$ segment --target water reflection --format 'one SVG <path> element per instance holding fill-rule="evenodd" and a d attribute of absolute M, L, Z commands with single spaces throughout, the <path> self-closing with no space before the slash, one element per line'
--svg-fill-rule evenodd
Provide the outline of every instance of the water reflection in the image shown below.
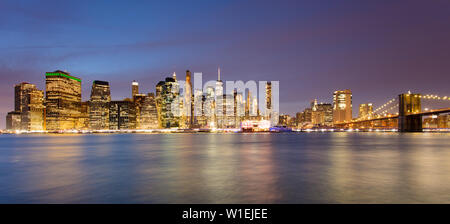
<path fill-rule="evenodd" d="M 449 134 L 420 133 L 416 134 L 386 133 L 331 133 L 287 134 L 116 134 L 92 135 L 0 135 L 0 203 L 7 203 L 450 203 L 450 149 Z"/>

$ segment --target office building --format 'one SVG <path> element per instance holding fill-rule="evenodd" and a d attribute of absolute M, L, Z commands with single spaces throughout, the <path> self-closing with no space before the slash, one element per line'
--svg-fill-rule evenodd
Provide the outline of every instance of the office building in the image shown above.
<path fill-rule="evenodd" d="M 373 115 L 373 107 L 371 103 L 368 103 L 364 104 L 360 104 L 359 107 L 359 111 L 358 118 L 361 119 L 371 119 Z"/>
<path fill-rule="evenodd" d="M 154 93 L 149 93 L 148 95 L 143 98 L 142 102 L 138 108 L 139 112 L 138 125 L 137 129 L 155 129 L 159 128 L 157 109 L 156 101 Z"/>
<path fill-rule="evenodd" d="M 125 99 L 127 100 L 119 101 L 112 101 L 110 102 L 109 121 L 109 129 L 114 130 L 127 130 L 136 129 L 136 107 L 133 101 L 129 99 Z"/>
<path fill-rule="evenodd" d="M 333 95 L 333 123 L 337 123 L 350 122 L 352 119 L 352 94 L 351 90 L 346 89 L 348 90 L 345 90 L 335 91 Z"/>
<path fill-rule="evenodd" d="M 180 127 L 180 108 L 179 89 L 179 85 L 176 79 L 176 73 L 172 77 L 168 77 L 163 81 L 159 82 L 156 87 L 157 91 L 157 103 L 160 111 L 158 115 L 159 116 L 160 124 L 162 128 L 176 128 Z"/>
<path fill-rule="evenodd" d="M 21 130 L 21 113 L 17 111 L 11 111 L 13 112 L 8 112 L 6 118 L 6 130 L 11 130 L 9 131 L 17 130 Z"/>
<path fill-rule="evenodd" d="M 68 130 L 76 128 L 77 121 L 81 114 L 80 108 L 81 100 L 81 79 L 71 75 L 67 72 L 58 70 L 56 71 L 46 73 L 46 95 L 45 99 L 46 113 L 46 126 L 47 130 Z"/>
<path fill-rule="evenodd" d="M 110 110 L 109 104 L 111 101 L 110 87 L 108 82 L 104 81 L 95 80 L 92 85 L 91 94 L 89 102 L 89 128 L 92 130 L 104 130 L 109 129 L 109 108 Z"/>

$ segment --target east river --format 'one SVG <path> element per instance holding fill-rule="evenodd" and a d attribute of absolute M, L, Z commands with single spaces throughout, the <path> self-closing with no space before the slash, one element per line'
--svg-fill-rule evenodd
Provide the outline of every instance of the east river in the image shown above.
<path fill-rule="evenodd" d="M 340 132 L 336 133 L 284 133 L 279 134 L 261 133 L 222 134 L 206 133 L 155 134 L 94 134 L 0 135 L 0 203 L 450 203 L 450 133 L 354 133 Z"/>

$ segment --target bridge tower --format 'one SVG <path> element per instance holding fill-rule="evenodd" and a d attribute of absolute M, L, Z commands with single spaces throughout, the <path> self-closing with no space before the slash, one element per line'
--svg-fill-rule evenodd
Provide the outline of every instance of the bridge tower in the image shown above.
<path fill-rule="evenodd" d="M 399 95 L 399 105 L 398 128 L 398 132 L 422 132 L 422 115 L 418 115 L 417 113 L 421 113 L 421 99 L 420 94 L 411 94 L 409 91 L 408 93 Z"/>

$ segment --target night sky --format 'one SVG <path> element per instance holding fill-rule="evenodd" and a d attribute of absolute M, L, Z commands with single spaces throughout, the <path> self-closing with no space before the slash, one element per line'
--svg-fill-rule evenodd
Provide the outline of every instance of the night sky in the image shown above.
<path fill-rule="evenodd" d="M 89 99 L 92 80 L 110 81 L 113 100 L 131 96 L 131 80 L 137 80 L 143 93 L 153 91 L 158 81 L 176 72 L 180 79 L 184 79 L 185 71 L 203 72 L 204 81 L 216 78 L 218 65 L 222 72 L 222 80 L 267 80 L 280 81 L 280 111 L 292 115 L 306 107 L 312 99 L 317 98 L 319 102 L 332 102 L 332 91 L 340 89 L 351 89 L 353 93 L 354 115 L 359 103 L 373 102 L 376 106 L 407 90 L 414 92 L 450 95 L 450 0 L 363 1 L 359 0 L 268 1 L 222 0 L 186 1 L 81 1 L 20 1 L 0 0 L 0 127 L 4 128 L 6 112 L 13 110 L 13 85 L 23 81 L 36 84 L 41 89 L 45 88 L 44 73 L 58 69 L 67 71 L 83 80 L 83 100 Z"/>

